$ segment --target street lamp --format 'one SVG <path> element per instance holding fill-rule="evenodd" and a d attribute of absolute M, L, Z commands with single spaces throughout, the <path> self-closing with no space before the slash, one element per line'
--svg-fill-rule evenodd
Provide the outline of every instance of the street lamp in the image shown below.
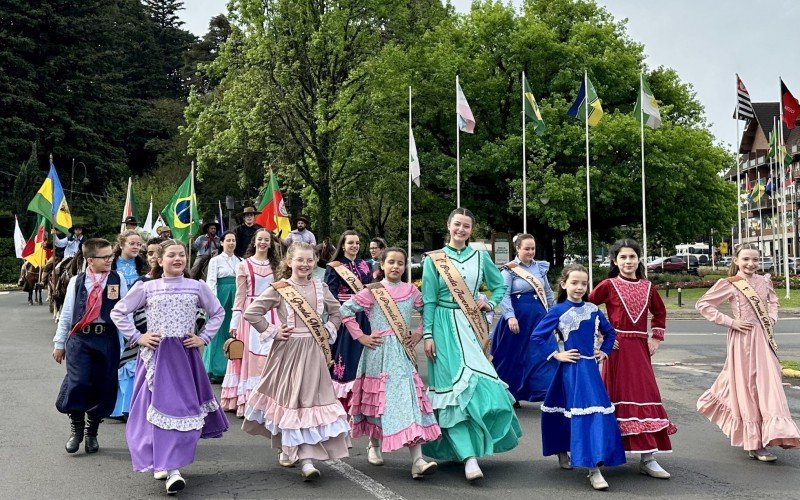
<path fill-rule="evenodd" d="M 70 190 L 72 197 L 70 201 L 71 205 L 74 201 L 74 189 L 75 167 L 78 165 L 82 165 L 84 170 L 84 177 L 82 181 L 82 186 L 86 187 L 92 182 L 88 179 L 87 170 L 87 166 L 82 162 L 76 162 L 74 157 L 72 160 L 71 179 Z"/>

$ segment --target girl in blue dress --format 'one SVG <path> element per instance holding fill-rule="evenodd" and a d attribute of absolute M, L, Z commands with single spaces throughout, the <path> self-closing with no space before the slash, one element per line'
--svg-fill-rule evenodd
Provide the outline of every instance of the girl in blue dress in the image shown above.
<path fill-rule="evenodd" d="M 609 487 L 599 470 L 599 466 L 615 466 L 625 463 L 624 449 L 612 405 L 600 375 L 596 360 L 606 359 L 612 350 L 616 335 L 615 330 L 594 304 L 587 302 L 588 274 L 583 266 L 571 265 L 564 268 L 561 276 L 558 302 L 544 317 L 531 335 L 531 342 L 544 346 L 555 333 L 562 347 L 550 356 L 560 362 L 553 381 L 542 404 L 542 438 L 544 456 L 558 454 L 560 467 L 567 469 L 577 466 L 589 468 L 589 478 L 593 489 L 604 490 Z M 597 350 L 595 340 L 598 333 L 602 336 L 602 342 Z"/>
<path fill-rule="evenodd" d="M 517 258 L 503 268 L 501 272 L 507 289 L 500 304 L 502 317 L 496 324 L 492 333 L 492 347 L 493 363 L 498 375 L 509 386 L 509 390 L 516 400 L 515 407 L 519 407 L 519 401 L 543 401 L 559 363 L 547 356 L 557 349 L 555 337 L 551 337 L 545 345 L 530 342 L 530 335 L 554 302 L 553 293 L 547 277 L 549 263 L 533 260 L 537 246 L 534 237 L 529 234 L 520 234 L 515 239 Z"/>

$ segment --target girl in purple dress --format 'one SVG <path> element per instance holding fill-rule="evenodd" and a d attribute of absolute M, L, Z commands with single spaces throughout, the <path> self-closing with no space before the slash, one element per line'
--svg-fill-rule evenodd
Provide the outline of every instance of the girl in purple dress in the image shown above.
<path fill-rule="evenodd" d="M 220 437 L 228 427 L 228 423 L 213 392 L 198 349 L 209 343 L 222 323 L 226 312 L 205 283 L 188 278 L 186 271 L 187 256 L 185 247 L 177 240 L 167 240 L 160 245 L 158 260 L 150 281 L 137 283 L 125 298 L 119 301 L 111 313 L 112 319 L 129 344 L 141 346 L 136 366 L 133 397 L 126 432 L 133 468 L 137 472 L 153 471 L 155 479 L 166 480 L 167 493 L 174 494 L 186 486 L 179 470 L 193 462 L 198 439 Z M 132 313 L 145 307 L 148 329 L 146 333 L 139 332 L 131 320 Z M 197 308 L 205 309 L 209 317 L 202 332 L 194 333 Z"/>

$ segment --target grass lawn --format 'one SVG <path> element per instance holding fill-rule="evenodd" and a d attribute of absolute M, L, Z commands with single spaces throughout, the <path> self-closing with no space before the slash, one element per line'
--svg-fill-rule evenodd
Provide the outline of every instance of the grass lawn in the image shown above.
<path fill-rule="evenodd" d="M 781 363 L 782 368 L 786 368 L 794 370 L 800 371 L 800 361 L 782 360 Z"/>
<path fill-rule="evenodd" d="M 785 298 L 785 288 L 780 288 L 775 290 L 779 300 L 779 307 L 800 308 L 800 290 L 790 290 L 792 296 L 788 299 Z M 682 290 L 682 299 L 683 307 L 680 309 L 693 308 L 695 303 L 709 288 L 692 288 Z M 659 290 L 659 293 L 664 301 L 667 309 L 679 309 L 677 299 L 678 294 L 676 289 L 669 289 L 669 297 L 666 297 L 666 290 Z"/>

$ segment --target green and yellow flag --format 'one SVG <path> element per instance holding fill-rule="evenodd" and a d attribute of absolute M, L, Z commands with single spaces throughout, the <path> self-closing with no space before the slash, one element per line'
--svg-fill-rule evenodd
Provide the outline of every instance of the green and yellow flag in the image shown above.
<path fill-rule="evenodd" d="M 523 75 L 524 111 L 526 116 L 534 125 L 534 130 L 537 135 L 542 135 L 545 131 L 546 128 L 539 108 L 535 98 L 529 86 L 524 74 Z"/>
<path fill-rule="evenodd" d="M 658 105 L 654 95 L 650 88 L 646 79 L 642 75 L 640 92 L 636 102 L 634 113 L 636 119 L 643 121 L 645 126 L 655 129 L 659 128 L 662 122 Z"/>
<path fill-rule="evenodd" d="M 28 206 L 28 210 L 36 213 L 44 217 L 48 220 L 61 232 L 66 233 L 73 224 L 71 214 L 58 176 L 53 163 L 51 159 L 49 174 L 36 194 Z"/>
<path fill-rule="evenodd" d="M 199 216 L 196 194 L 194 190 L 193 171 L 180 186 L 168 204 L 161 213 L 162 218 L 170 228 L 174 238 L 188 245 L 190 235 L 197 235 L 200 227 Z"/>
<path fill-rule="evenodd" d="M 596 126 L 602 118 L 604 112 L 599 98 L 590 79 L 586 76 L 585 82 L 582 83 L 575 101 L 568 112 L 569 116 L 585 121 L 587 113 L 586 111 L 587 95 L 587 91 L 586 87 L 588 86 L 588 125 L 592 127 Z"/>

